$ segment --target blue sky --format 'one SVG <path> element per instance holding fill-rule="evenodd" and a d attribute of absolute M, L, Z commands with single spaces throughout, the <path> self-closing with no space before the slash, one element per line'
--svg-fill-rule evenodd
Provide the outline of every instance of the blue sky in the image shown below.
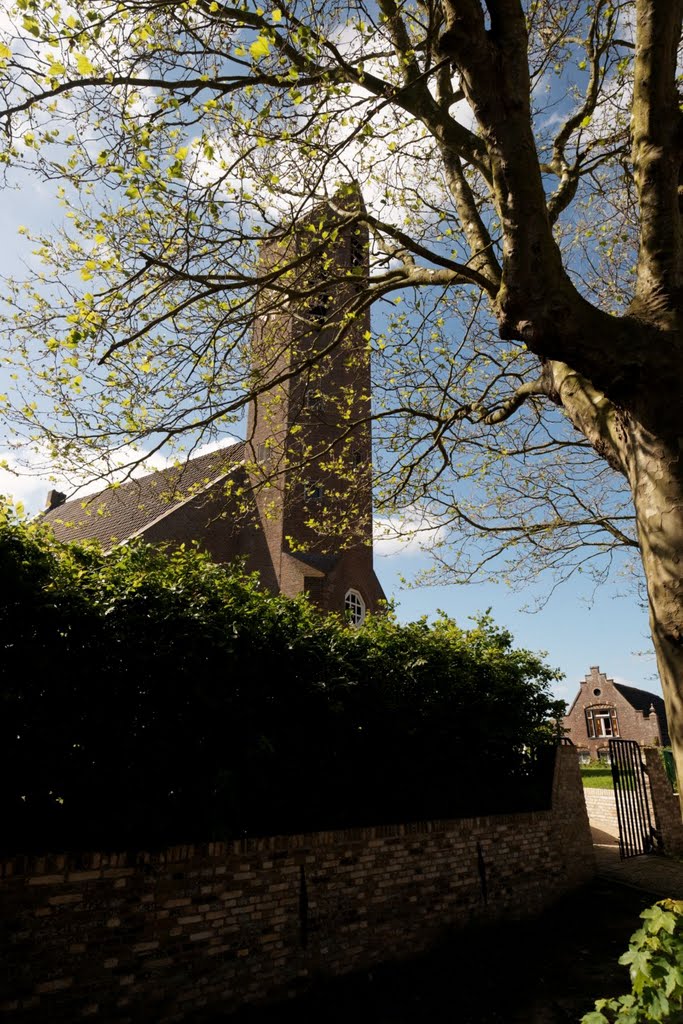
<path fill-rule="evenodd" d="M 597 665 L 611 678 L 661 694 L 649 632 L 647 611 L 639 606 L 635 596 L 620 594 L 617 584 L 607 584 L 596 591 L 582 580 L 570 581 L 559 586 L 540 610 L 529 612 L 522 609 L 548 593 L 548 587 L 541 584 L 515 593 L 504 585 L 481 584 L 477 585 L 420 587 L 414 590 L 404 589 L 400 581 L 401 575 L 408 576 L 428 564 L 426 557 L 416 554 L 388 557 L 376 553 L 376 570 L 386 593 L 396 599 L 400 618 L 410 620 L 424 614 L 431 615 L 442 609 L 463 625 L 472 614 L 490 607 L 496 623 L 511 629 L 518 646 L 548 652 L 547 663 L 565 673 L 566 679 L 555 687 L 556 695 L 568 701 L 575 696 L 579 682 L 593 665 Z"/>
<path fill-rule="evenodd" d="M 556 686 L 556 695 L 571 701 L 581 678 L 596 664 L 612 678 L 660 693 L 645 610 L 640 607 L 634 594 L 624 594 L 623 580 L 594 591 L 590 581 L 577 577 L 556 589 L 542 608 L 532 613 L 523 611 L 523 606 L 535 604 L 547 591 L 542 582 L 516 593 L 504 585 L 426 586 L 406 590 L 400 577 L 411 577 L 428 565 L 428 559 L 411 546 L 397 553 L 388 554 L 386 545 L 380 545 L 376 555 L 376 570 L 388 597 L 396 599 L 399 618 L 406 620 L 435 615 L 440 608 L 465 626 L 468 616 L 490 608 L 497 623 L 510 629 L 520 647 L 546 651 L 548 663 L 564 672 L 567 679 Z M 21 260 L 30 257 L 30 246 L 18 233 L 19 226 L 44 227 L 59 217 L 59 211 L 54 202 L 50 185 L 25 180 L 21 190 L 0 190 L 0 226 L 4 243 L 0 250 L 0 274 L 22 275 Z M 17 481 L 5 473 L 0 474 L 0 492 L 11 493 L 23 500 L 29 510 L 36 511 L 43 505 L 48 483 L 38 480 Z"/>

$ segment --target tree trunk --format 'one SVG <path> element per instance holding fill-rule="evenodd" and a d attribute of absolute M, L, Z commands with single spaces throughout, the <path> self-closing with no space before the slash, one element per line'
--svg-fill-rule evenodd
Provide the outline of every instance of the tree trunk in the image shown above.
<path fill-rule="evenodd" d="M 679 791 L 683 789 L 683 452 L 677 435 L 667 442 L 637 424 L 631 433 L 629 476 L 635 505 L 641 555 L 646 577 L 651 630 L 666 707 L 673 752 L 679 781 Z M 683 810 L 683 791 L 680 802 Z"/>

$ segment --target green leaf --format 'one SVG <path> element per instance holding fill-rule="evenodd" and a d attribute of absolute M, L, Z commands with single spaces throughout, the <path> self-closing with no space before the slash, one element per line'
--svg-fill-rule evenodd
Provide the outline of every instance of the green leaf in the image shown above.
<path fill-rule="evenodd" d="M 75 54 L 75 61 L 78 73 L 84 77 L 88 77 L 94 75 L 96 70 L 87 56 L 83 54 Z"/>
<path fill-rule="evenodd" d="M 38 21 L 32 16 L 23 16 L 22 22 L 23 28 L 31 34 L 37 37 L 40 37 L 40 27 Z"/>
<path fill-rule="evenodd" d="M 250 46 L 250 51 L 251 55 L 254 60 L 258 60 L 269 55 L 270 49 L 269 41 L 262 35 Z"/>
<path fill-rule="evenodd" d="M 50 58 L 50 64 L 48 72 L 49 77 L 61 77 L 66 74 L 66 69 L 65 65 L 53 58 Z"/>
<path fill-rule="evenodd" d="M 669 970 L 666 976 L 664 990 L 667 996 L 671 996 L 675 989 L 679 988 L 679 995 L 683 995 L 683 970 L 678 966 L 672 966 Z"/>

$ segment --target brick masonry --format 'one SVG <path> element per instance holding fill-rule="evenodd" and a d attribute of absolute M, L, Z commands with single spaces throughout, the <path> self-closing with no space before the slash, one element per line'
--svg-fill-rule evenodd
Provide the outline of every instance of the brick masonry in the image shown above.
<path fill-rule="evenodd" d="M 575 749 L 560 746 L 555 768 L 551 811 L 244 840 L 238 842 L 178 847 L 155 853 L 16 858 L 1 865 L 0 897 L 5 928 L 0 1005 L 5 1019 L 33 1022 L 93 1019 L 116 1022 L 197 1020 L 248 1002 L 285 998 L 303 990 L 314 975 L 338 975 L 382 961 L 411 956 L 439 941 L 449 929 L 535 914 L 593 876 L 594 859 Z"/>
<path fill-rule="evenodd" d="M 306 228 L 283 236 L 275 232 L 261 248 L 263 273 L 293 262 L 291 286 L 313 294 L 283 311 L 281 291 L 261 289 L 252 339 L 253 382 L 260 392 L 249 408 L 246 442 L 189 460 L 185 466 L 156 473 L 89 497 L 51 506 L 43 518 L 62 542 L 98 537 L 106 548 L 135 535 L 148 542 L 175 545 L 197 543 L 216 561 L 226 563 L 242 558 L 248 572 L 258 572 L 264 589 L 291 597 L 304 593 L 323 610 L 344 614 L 346 592 L 356 590 L 370 613 L 383 610 L 386 598 L 373 566 L 370 322 L 370 310 L 355 309 L 356 294 L 369 272 L 369 235 L 355 218 L 342 228 L 337 225 L 339 206 L 355 211 L 363 201 L 358 193 L 336 196 L 332 206 L 323 205 L 310 216 L 334 220 L 336 241 L 315 257 L 318 236 Z M 324 314 L 321 321 L 315 309 L 315 296 L 323 300 Z"/>
<path fill-rule="evenodd" d="M 654 814 L 654 823 L 662 838 L 664 852 L 673 855 L 683 855 L 683 823 L 679 798 L 674 794 L 662 761 L 661 752 L 655 748 L 647 748 L 643 751 Z"/>
<path fill-rule="evenodd" d="M 585 788 L 584 793 L 588 816 L 591 825 L 612 836 L 618 837 L 619 831 L 614 791 L 610 789 Z"/>

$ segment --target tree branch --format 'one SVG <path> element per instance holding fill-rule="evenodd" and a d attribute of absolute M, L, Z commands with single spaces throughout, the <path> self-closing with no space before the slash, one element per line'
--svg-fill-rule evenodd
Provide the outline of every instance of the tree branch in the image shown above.
<path fill-rule="evenodd" d="M 512 396 L 505 401 L 496 409 L 481 416 L 482 422 L 488 425 L 495 425 L 508 419 L 532 396 L 547 396 L 547 385 L 543 376 L 538 379 L 524 383 L 516 390 Z"/>
<path fill-rule="evenodd" d="M 462 86 L 482 131 L 489 155 L 492 172 L 494 199 L 501 222 L 504 245 L 503 275 L 497 306 L 501 330 L 518 323 L 524 307 L 529 312 L 529 298 L 555 288 L 564 276 L 559 252 L 552 235 L 531 120 L 530 95 L 531 90 L 527 57 L 528 40 L 523 9 L 517 0 L 488 0 L 492 28 L 486 31 L 482 7 L 474 0 L 444 0 L 448 26 L 441 40 L 442 52 L 451 55 L 461 74 Z"/>
<path fill-rule="evenodd" d="M 551 362 L 544 365 L 547 378 L 547 394 L 563 408 L 572 423 L 587 439 L 600 456 L 606 460 L 611 467 L 623 475 L 628 476 L 628 452 L 624 444 L 620 443 L 622 431 L 618 411 L 605 395 L 592 386 L 589 381 L 562 362 Z"/>
<path fill-rule="evenodd" d="M 385 234 L 399 242 L 407 250 L 433 263 L 457 274 L 460 279 L 477 285 L 488 294 L 493 297 L 497 290 L 497 282 L 488 278 L 472 267 L 458 263 L 445 257 L 440 256 L 414 240 L 407 234 L 394 226 L 387 224 L 368 214 L 364 214 L 362 218 L 370 226 L 379 232 Z M 477 256 L 476 252 L 472 262 Z"/>
<path fill-rule="evenodd" d="M 560 185 L 549 201 L 548 210 L 551 223 L 555 222 L 574 197 L 577 189 L 580 171 L 581 155 L 577 154 L 572 166 L 567 162 L 565 150 L 571 136 L 585 120 L 594 114 L 600 94 L 600 89 L 606 73 L 605 54 L 611 42 L 616 25 L 616 13 L 613 7 L 608 7 L 606 31 L 600 40 L 600 18 L 608 0 L 599 0 L 595 7 L 590 27 L 586 46 L 590 65 L 590 74 L 583 102 L 579 107 L 565 122 L 554 140 L 551 167 L 560 179 Z"/>

